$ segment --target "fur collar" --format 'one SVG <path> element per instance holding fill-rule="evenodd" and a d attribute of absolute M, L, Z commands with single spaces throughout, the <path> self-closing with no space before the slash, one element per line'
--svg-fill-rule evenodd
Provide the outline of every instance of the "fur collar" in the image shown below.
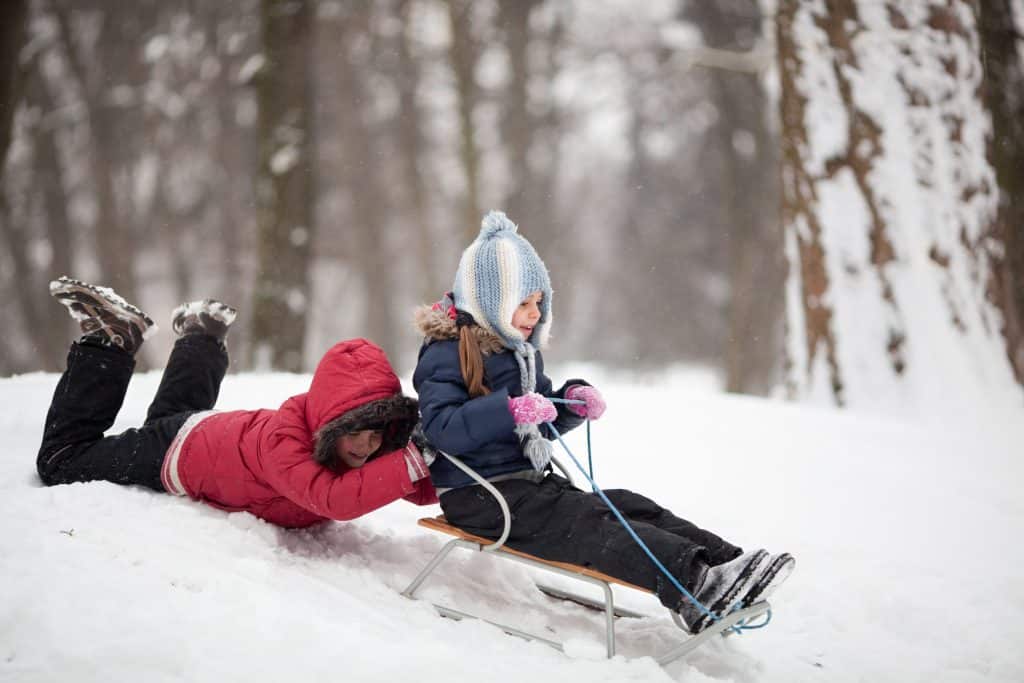
<path fill-rule="evenodd" d="M 459 334 L 455 321 L 448 317 L 443 311 L 435 310 L 429 304 L 418 307 L 414 314 L 415 323 L 420 332 L 425 336 L 427 341 L 452 340 L 458 340 Z M 478 325 L 474 325 L 470 329 L 477 339 L 482 355 L 488 356 L 508 350 L 499 337 Z"/>

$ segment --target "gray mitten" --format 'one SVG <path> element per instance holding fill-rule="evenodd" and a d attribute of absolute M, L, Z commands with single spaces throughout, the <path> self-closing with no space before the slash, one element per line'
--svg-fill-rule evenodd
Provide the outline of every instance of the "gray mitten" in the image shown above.
<path fill-rule="evenodd" d="M 428 467 L 433 464 L 440 453 L 437 449 L 430 444 L 422 430 L 421 423 L 417 423 L 412 432 L 410 439 L 418 449 L 423 459 L 426 463 Z"/>

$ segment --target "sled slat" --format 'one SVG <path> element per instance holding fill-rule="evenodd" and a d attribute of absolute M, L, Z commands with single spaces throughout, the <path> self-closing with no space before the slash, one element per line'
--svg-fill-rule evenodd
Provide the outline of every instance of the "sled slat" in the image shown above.
<path fill-rule="evenodd" d="M 615 631 L 615 617 L 620 614 L 615 605 L 611 583 L 648 593 L 653 593 L 642 587 L 628 583 L 589 568 L 566 563 L 543 560 L 529 554 L 503 546 L 490 550 L 494 544 L 491 540 L 468 533 L 449 524 L 443 516 L 433 518 L 423 518 L 418 521 L 419 526 L 453 536 L 434 556 L 401 594 L 413 600 L 420 586 L 454 548 L 490 553 L 497 559 L 513 561 L 590 584 L 602 589 L 605 602 L 591 605 L 584 599 L 579 602 L 590 608 L 604 610 L 606 651 L 608 659 L 616 654 Z M 659 664 L 665 665 L 687 654 L 715 635 L 725 636 L 732 632 L 732 627 L 770 612 L 770 606 L 763 600 L 753 605 L 726 615 L 697 635 L 690 634 L 678 613 L 671 612 L 673 621 L 686 635 L 682 642 L 656 659 Z M 563 651 L 563 645 L 546 637 L 528 633 L 513 626 L 483 619 L 512 635 L 545 643 Z M 440 615 L 458 619 L 482 617 L 434 603 Z"/>
<path fill-rule="evenodd" d="M 529 559 L 535 562 L 555 567 L 565 571 L 590 577 L 607 583 L 619 585 L 647 593 L 653 593 L 649 589 L 627 582 L 595 570 L 583 566 L 560 562 L 547 560 L 504 546 L 497 551 Z M 484 546 L 492 544 L 493 540 L 471 534 L 448 523 L 443 515 L 435 517 L 423 518 L 417 522 L 420 526 Z"/>

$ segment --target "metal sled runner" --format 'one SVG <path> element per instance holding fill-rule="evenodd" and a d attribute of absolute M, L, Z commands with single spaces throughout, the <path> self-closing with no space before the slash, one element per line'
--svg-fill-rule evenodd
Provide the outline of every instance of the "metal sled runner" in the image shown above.
<path fill-rule="evenodd" d="M 501 506 L 504 516 L 504 532 L 498 540 L 494 541 L 470 534 L 447 523 L 443 516 L 418 520 L 420 526 L 453 536 L 435 555 L 401 594 L 414 600 L 416 592 L 455 547 L 460 547 L 468 550 L 489 553 L 496 559 L 510 560 L 597 586 L 601 588 L 604 596 L 604 604 L 593 602 L 592 606 L 603 611 L 605 617 L 607 658 L 614 657 L 616 649 L 615 616 L 641 616 L 615 607 L 611 585 L 615 584 L 647 593 L 652 593 L 647 588 L 632 584 L 583 566 L 545 560 L 504 546 L 509 533 L 511 516 L 504 497 L 492 485 L 455 458 L 445 454 L 450 460 L 491 492 Z M 654 659 L 662 666 L 686 655 L 716 635 L 729 636 L 736 625 L 747 622 L 769 612 L 770 607 L 767 602 L 761 601 L 744 609 L 735 611 L 716 621 L 699 634 L 691 635 L 679 614 L 670 611 L 673 620 L 686 635 L 683 641 Z M 497 627 L 506 633 L 529 640 L 536 640 L 563 651 L 562 643 L 462 611 L 434 603 L 435 609 L 443 616 L 456 619 L 469 618 L 480 619 Z M 557 596 L 585 604 L 592 602 L 566 593 Z M 555 595 L 551 590 L 540 587 L 546 594 Z M 568 474 L 559 462 L 554 461 L 562 471 Z"/>

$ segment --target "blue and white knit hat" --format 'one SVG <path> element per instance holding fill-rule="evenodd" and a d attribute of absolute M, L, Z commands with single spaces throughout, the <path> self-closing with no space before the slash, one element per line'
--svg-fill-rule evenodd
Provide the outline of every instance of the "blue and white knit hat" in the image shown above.
<path fill-rule="evenodd" d="M 501 211 L 491 211 L 483 219 L 480 233 L 475 241 L 463 252 L 455 279 L 453 294 L 455 308 L 470 314 L 478 325 L 497 335 L 512 352 L 519 366 L 522 392 L 526 393 L 536 391 L 536 368 L 535 351 L 546 344 L 552 319 L 551 303 L 552 291 L 547 268 L 528 241 L 517 233 L 517 227 Z M 551 444 L 541 436 L 538 426 L 534 424 L 522 424 L 515 427 L 522 444 L 524 453 L 537 471 L 544 471 L 553 454 Z M 512 324 L 512 318 L 519 304 L 536 291 L 543 292 L 540 307 L 541 316 L 528 341 Z"/>
<path fill-rule="evenodd" d="M 552 293 L 549 275 L 546 267 L 530 243 L 517 233 L 517 226 L 500 211 L 491 211 L 483 218 L 480 232 L 476 240 L 463 252 L 455 278 L 453 291 L 455 307 L 472 315 L 477 324 L 497 335 L 507 347 L 522 353 L 526 352 L 528 340 L 537 349 L 546 345 L 552 319 L 551 301 Z M 540 306 L 541 317 L 529 340 L 523 339 L 522 334 L 511 325 L 512 317 L 520 303 L 535 291 L 541 291 L 543 296 Z"/>

